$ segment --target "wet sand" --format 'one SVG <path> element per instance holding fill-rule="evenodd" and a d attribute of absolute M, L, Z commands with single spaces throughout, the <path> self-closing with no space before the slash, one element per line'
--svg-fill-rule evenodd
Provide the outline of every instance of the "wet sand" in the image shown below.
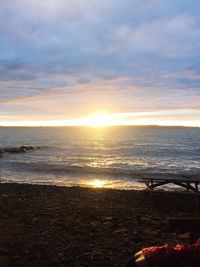
<path fill-rule="evenodd" d="M 129 191 L 106 189 L 93 189 L 74 187 L 69 188 L 64 187 L 18 184 L 2 184 L 0 186 L 0 267 L 16 266 L 65 266 L 70 267 L 91 266 L 106 267 L 123 266 L 128 259 L 134 252 L 139 250 L 143 247 L 157 244 L 170 243 L 174 244 L 177 242 L 188 243 L 188 235 L 177 234 L 169 233 L 167 228 L 166 217 L 200 217 L 200 213 L 198 209 L 198 201 L 194 196 L 163 192 L 156 193 L 155 198 L 155 207 L 152 206 L 151 195 L 146 191 Z"/>

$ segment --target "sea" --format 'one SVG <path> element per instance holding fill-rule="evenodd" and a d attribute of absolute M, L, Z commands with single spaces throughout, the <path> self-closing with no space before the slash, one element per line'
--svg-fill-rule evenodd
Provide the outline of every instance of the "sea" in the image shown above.
<path fill-rule="evenodd" d="M 0 178 L 1 182 L 10 182 L 67 186 L 86 186 L 126 189 L 142 188 L 143 184 L 139 182 L 141 178 L 169 176 L 174 177 L 182 176 L 187 178 L 200 177 L 200 128 L 170 127 L 144 126 L 116 126 L 111 127 L 4 127 L 0 127 L 0 148 L 11 147 L 18 147 L 22 145 L 35 146 L 41 147 L 40 149 L 30 150 L 25 153 L 15 154 L 4 153 L 3 157 L 0 158 Z"/>

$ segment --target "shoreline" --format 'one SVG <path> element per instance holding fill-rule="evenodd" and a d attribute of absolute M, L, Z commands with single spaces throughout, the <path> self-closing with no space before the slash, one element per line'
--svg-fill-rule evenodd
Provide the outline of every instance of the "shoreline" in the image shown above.
<path fill-rule="evenodd" d="M 84 178 L 75 178 L 74 181 L 69 179 L 63 180 L 63 177 L 60 182 L 58 178 L 57 181 L 52 180 L 52 181 L 45 182 L 45 179 L 41 181 L 32 179 L 28 180 L 23 178 L 18 181 L 18 178 L 14 179 L 8 179 L 8 180 L 4 178 L 0 179 L 0 184 L 20 184 L 48 186 L 69 187 L 75 187 L 95 189 L 94 181 L 103 181 L 102 186 L 99 186 L 99 188 L 106 189 L 120 190 L 129 191 L 143 191 L 147 189 L 145 184 L 141 181 L 144 179 L 168 179 L 166 180 L 175 179 L 186 179 L 190 180 L 198 178 L 200 182 L 199 175 L 190 174 L 184 173 L 186 174 L 164 173 L 154 173 L 136 172 L 131 174 L 125 178 L 125 176 L 121 179 L 119 174 L 113 175 L 114 179 L 110 176 L 106 176 L 103 172 L 103 174 L 97 172 L 93 177 L 90 172 L 88 179 Z M 173 184 L 169 184 L 163 186 L 156 190 L 156 192 L 161 191 L 170 191 L 175 192 L 184 191 L 184 189 L 180 187 Z"/>
<path fill-rule="evenodd" d="M 8 183 L 0 183 L 0 203 L 1 207 L 0 214 L 0 259 L 2 266 L 61 266 L 80 267 L 89 266 L 106 267 L 115 266 L 122 267 L 134 251 L 140 250 L 143 247 L 158 244 L 169 243 L 173 244 L 179 242 L 188 243 L 188 236 L 175 235 L 167 231 L 166 217 L 200 217 L 200 213 L 197 207 L 197 203 L 191 195 L 185 196 L 163 192 L 156 193 L 156 207 L 152 206 L 150 193 L 146 191 L 86 188 L 78 187 L 68 187 L 49 185 L 39 185 Z"/>

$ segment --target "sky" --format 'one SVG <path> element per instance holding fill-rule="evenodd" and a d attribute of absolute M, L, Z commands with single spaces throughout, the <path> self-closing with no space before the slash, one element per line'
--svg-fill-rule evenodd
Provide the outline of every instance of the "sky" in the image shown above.
<path fill-rule="evenodd" d="M 92 124 L 96 122 L 108 124 L 146 124 L 169 125 L 200 126 L 200 1 L 196 0 L 89 0 L 8 0 L 0 2 L 0 125 L 77 125 Z"/>

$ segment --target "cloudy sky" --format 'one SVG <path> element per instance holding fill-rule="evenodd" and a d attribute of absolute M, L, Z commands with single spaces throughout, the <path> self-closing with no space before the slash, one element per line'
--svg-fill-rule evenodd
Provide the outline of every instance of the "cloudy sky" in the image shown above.
<path fill-rule="evenodd" d="M 196 0 L 89 0 L 7 0 L 0 2 L 0 125 L 71 124 L 98 113 L 108 114 L 116 122 L 127 124 L 200 125 L 200 1 Z"/>

